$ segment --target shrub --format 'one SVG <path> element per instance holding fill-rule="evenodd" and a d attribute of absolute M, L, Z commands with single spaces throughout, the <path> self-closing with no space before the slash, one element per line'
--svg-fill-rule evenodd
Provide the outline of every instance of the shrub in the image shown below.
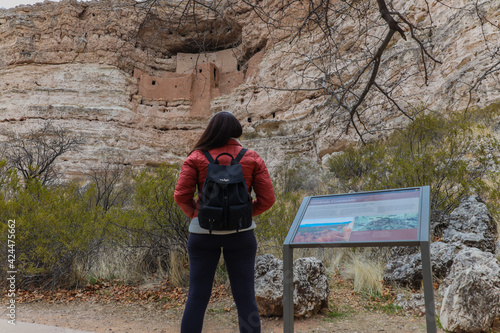
<path fill-rule="evenodd" d="M 288 158 L 275 168 L 273 174 L 275 182 L 274 186 L 276 192 L 290 193 L 291 192 L 301 192 L 309 194 L 319 194 L 324 193 L 325 190 L 322 186 L 321 178 L 322 172 L 321 166 L 308 160 L 303 159 L 295 156 L 288 157 Z"/>
<path fill-rule="evenodd" d="M 437 115 L 420 115 L 406 128 L 396 133 L 383 142 L 373 143 L 358 149 L 351 147 L 344 153 L 331 158 L 328 165 L 335 178 L 331 184 L 334 190 L 347 190 L 364 191 L 374 190 L 411 187 L 429 185 L 431 189 L 431 206 L 434 214 L 447 214 L 457 207 L 460 200 L 474 192 L 482 193 L 487 190 L 485 180 L 489 165 L 496 162 L 488 152 L 499 147 L 493 136 L 484 135 L 482 127 L 462 114 L 454 114 L 449 116 Z"/>
<path fill-rule="evenodd" d="M 24 188 L 18 190 L 15 196 L 8 201 L 4 200 L 0 201 L 4 212 L 12 219 L 16 220 L 16 267 L 19 279 L 18 286 L 22 288 L 31 286 L 54 287 L 58 285 L 71 285 L 77 283 L 74 275 L 76 263 L 86 266 L 88 257 L 98 246 L 101 238 L 102 232 L 99 216 L 88 204 L 88 196 L 92 195 L 89 191 L 81 193 L 78 186 L 73 183 L 63 186 L 48 188 L 44 186 L 38 181 L 33 180 L 26 184 Z M 3 219 L 1 223 L 6 223 L 7 219 Z"/>

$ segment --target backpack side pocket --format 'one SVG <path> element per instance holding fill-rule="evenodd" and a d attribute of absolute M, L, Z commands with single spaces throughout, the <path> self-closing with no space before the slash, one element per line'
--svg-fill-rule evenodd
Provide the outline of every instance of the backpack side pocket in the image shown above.
<path fill-rule="evenodd" d="M 220 230 L 223 226 L 223 222 L 222 218 L 223 214 L 223 207 L 203 206 L 203 209 L 199 209 L 198 219 L 201 228 L 208 229 L 212 234 L 212 230 Z"/>
<path fill-rule="evenodd" d="M 252 223 L 252 203 L 251 199 L 248 203 L 241 205 L 233 205 L 229 207 L 229 218 L 231 222 L 230 225 L 237 226 L 236 230 L 244 229 L 250 227 Z"/>

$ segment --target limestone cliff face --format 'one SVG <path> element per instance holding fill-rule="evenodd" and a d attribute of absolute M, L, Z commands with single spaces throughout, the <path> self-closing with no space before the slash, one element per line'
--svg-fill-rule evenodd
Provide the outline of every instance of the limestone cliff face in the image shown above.
<path fill-rule="evenodd" d="M 222 110 L 232 110 L 245 127 L 244 144 L 260 153 L 270 166 L 276 165 L 288 155 L 294 154 L 319 161 L 324 155 L 341 149 L 345 143 L 357 139 L 354 133 L 345 134 L 337 116 L 329 113 L 329 98 L 313 90 L 293 90 L 298 87 L 305 88 L 314 83 L 304 81 L 304 72 L 309 77 L 318 77 L 322 75 L 313 69 L 305 71 L 306 58 L 297 56 L 319 41 L 310 36 L 290 45 L 287 33 L 265 25 L 258 18 L 258 13 L 244 6 L 228 11 L 224 18 L 201 13 L 191 14 L 183 26 L 176 25 L 180 14 L 166 11 L 150 13 L 149 19 L 144 24 L 144 12 L 135 1 L 98 1 L 81 3 L 67 0 L 57 3 L 50 2 L 0 11 L 0 135 L 10 131 L 23 132 L 47 121 L 84 135 L 87 141 L 80 151 L 66 154 L 59 162 L 69 175 L 79 175 L 98 160 L 122 156 L 128 164 L 140 166 L 182 161 L 213 113 Z M 481 1 L 482 14 L 488 23 L 480 25 L 476 15 L 468 11 L 455 12 L 433 2 L 431 8 L 433 23 L 436 27 L 432 50 L 442 63 L 430 67 L 428 85 L 417 76 L 401 83 L 401 91 L 405 100 L 405 107 L 424 104 L 431 110 L 461 109 L 472 101 L 473 105 L 483 106 L 500 100 L 500 87 L 497 63 L 500 40 L 500 4 L 496 1 Z M 419 57 L 415 42 L 398 38 L 385 53 L 384 62 L 390 64 L 390 69 L 381 75 L 388 78 L 399 71 L 408 70 L 408 58 Z M 373 126 L 374 132 L 400 125 L 406 121 L 397 111 L 381 102 L 380 107 L 366 114 Z M 417 19 L 425 7 L 418 0 L 402 1 L 400 7 Z M 486 79 L 476 86 L 470 101 L 468 91 L 489 68 L 494 68 Z M 273 7 L 273 0 L 266 1 Z"/>

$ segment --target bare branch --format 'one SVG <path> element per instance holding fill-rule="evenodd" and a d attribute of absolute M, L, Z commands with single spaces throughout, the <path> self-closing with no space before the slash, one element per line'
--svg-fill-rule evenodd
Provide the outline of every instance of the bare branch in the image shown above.
<path fill-rule="evenodd" d="M 357 111 L 358 107 L 364 102 L 365 98 L 373 85 L 374 85 L 375 81 L 380 65 L 382 54 L 387 47 L 395 32 L 396 31 L 391 29 L 388 32 L 384 40 L 377 50 L 377 52 L 372 60 L 373 66 L 370 78 L 366 84 L 364 90 L 358 98 L 356 103 L 352 107 L 349 112 L 350 124 L 354 125 L 354 118 L 353 120 L 354 115 Z M 346 133 L 348 132 L 349 126 L 346 129 Z"/>
<path fill-rule="evenodd" d="M 399 111 L 411 120 L 413 121 L 414 119 L 413 117 L 406 113 L 392 97 L 375 82 L 374 81 L 374 86 L 390 101 Z"/>
<path fill-rule="evenodd" d="M 9 133 L 7 141 L 3 143 L 5 147 L 5 156 L 10 166 L 18 170 L 26 182 L 37 179 L 44 185 L 49 185 L 55 182 L 59 177 L 56 171 L 55 160 L 60 156 L 69 151 L 76 150 L 84 141 L 81 136 L 72 135 L 62 128 L 56 128 L 47 122 L 39 129 L 32 130 L 21 136 L 14 133 Z"/>
<path fill-rule="evenodd" d="M 406 40 L 406 37 L 404 32 L 397 22 L 394 19 L 389 11 L 385 2 L 385 0 L 377 0 L 378 5 L 379 7 L 379 11 L 382 17 L 387 23 L 390 29 L 391 30 L 399 33 L 404 40 Z"/>

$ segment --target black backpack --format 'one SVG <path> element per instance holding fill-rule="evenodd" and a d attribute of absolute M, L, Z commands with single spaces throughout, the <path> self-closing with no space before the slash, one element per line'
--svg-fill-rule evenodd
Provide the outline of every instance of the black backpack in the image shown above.
<path fill-rule="evenodd" d="M 222 153 L 217 156 L 215 161 L 207 151 L 202 151 L 209 162 L 206 178 L 203 187 L 203 191 L 199 203 L 198 215 L 199 223 L 202 228 L 207 229 L 212 233 L 212 230 L 238 230 L 250 227 L 252 223 L 252 199 L 243 176 L 242 166 L 239 162 L 247 150 L 243 148 L 239 153 L 236 158 L 227 153 Z M 218 160 L 221 155 L 227 155 L 231 157 L 231 165 L 220 165 Z"/>

